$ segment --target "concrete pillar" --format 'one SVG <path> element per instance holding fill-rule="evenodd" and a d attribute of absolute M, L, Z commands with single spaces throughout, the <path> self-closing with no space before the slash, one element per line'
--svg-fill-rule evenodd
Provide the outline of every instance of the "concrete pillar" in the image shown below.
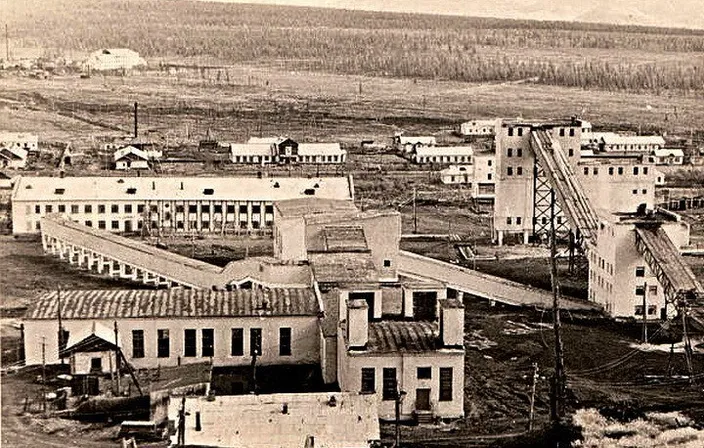
<path fill-rule="evenodd" d="M 96 269 L 99 274 L 103 274 L 105 267 L 105 259 L 103 255 L 98 253 L 97 258 L 97 265 Z"/>
<path fill-rule="evenodd" d="M 524 245 L 528 245 L 529 241 L 529 231 L 525 230 L 524 229 L 523 236 L 523 243 Z"/>
<path fill-rule="evenodd" d="M 503 244 L 503 240 L 504 234 L 502 230 L 498 230 L 500 231 L 497 231 L 497 242 L 498 246 L 502 246 Z"/>
<path fill-rule="evenodd" d="M 62 260 L 66 259 L 66 255 L 64 243 L 61 241 L 57 241 L 57 247 L 58 251 L 59 259 Z"/>
<path fill-rule="evenodd" d="M 42 234 L 42 238 L 41 236 L 42 242 L 43 252 L 46 253 L 47 253 L 48 249 L 48 236 L 44 234 Z"/>

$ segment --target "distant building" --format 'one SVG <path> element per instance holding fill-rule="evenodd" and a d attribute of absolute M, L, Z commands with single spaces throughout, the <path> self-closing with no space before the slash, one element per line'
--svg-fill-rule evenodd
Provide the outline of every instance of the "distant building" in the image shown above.
<path fill-rule="evenodd" d="M 231 232 L 270 231 L 273 224 L 273 201 L 306 197 L 353 200 L 352 178 L 345 177 L 303 178 L 201 177 L 64 177 L 22 177 L 16 182 L 12 197 L 13 234 L 38 233 L 40 217 L 53 213 L 58 213 L 87 226 L 118 232 L 136 232 L 145 228 L 152 232 Z"/>
<path fill-rule="evenodd" d="M 472 185 L 474 178 L 474 165 L 452 165 L 440 171 L 440 176 L 442 184 L 457 185 L 455 184 Z"/>
<path fill-rule="evenodd" d="M 393 138 L 393 147 L 399 152 L 405 154 L 413 152 L 415 149 L 423 147 L 433 147 L 437 145 L 436 137 L 432 136 L 408 136 L 398 133 Z"/>
<path fill-rule="evenodd" d="M 147 169 L 151 168 L 150 167 L 149 163 L 151 159 L 146 152 L 132 146 L 126 146 L 116 150 L 113 155 L 114 165 L 116 170 Z"/>
<path fill-rule="evenodd" d="M 0 147 L 0 168 L 19 169 L 25 168 L 27 163 L 28 155 L 29 154 L 27 150 L 19 147 Z"/>
<path fill-rule="evenodd" d="M 367 448 L 380 441 L 379 417 L 374 395 L 353 393 L 330 392 L 326 393 L 307 393 L 229 396 L 218 396 L 211 400 L 205 397 L 190 397 L 185 399 L 184 405 L 179 397 L 171 398 L 168 414 L 169 426 L 176 428 L 176 434 L 171 436 L 172 447 L 179 444 L 179 417 L 181 409 L 185 407 L 185 420 L 182 426 L 185 446 L 216 448 L 237 447 L 260 448 L 278 447 L 305 448 L 321 447 L 334 448 Z"/>
<path fill-rule="evenodd" d="M 138 53 L 129 49 L 117 48 L 111 49 L 103 49 L 95 51 L 89 55 L 83 63 L 84 70 L 104 71 L 119 70 L 126 70 L 146 65 L 146 61 L 140 57 Z"/>
<path fill-rule="evenodd" d="M 468 165 L 453 165 L 440 171 L 440 179 L 443 184 L 452 185 L 467 185 L 470 189 L 472 198 L 493 200 L 495 191 L 494 169 L 495 157 L 493 154 L 478 154 L 474 156 L 473 163 Z"/>
<path fill-rule="evenodd" d="M 21 149 L 30 153 L 39 153 L 38 138 L 37 134 L 12 132 L 6 132 L 0 131 L 0 148 L 8 148 Z"/>
<path fill-rule="evenodd" d="M 653 151 L 653 155 L 655 159 L 655 163 L 658 165 L 682 165 L 684 162 L 684 153 L 682 149 L 657 149 Z"/>
<path fill-rule="evenodd" d="M 496 132 L 496 127 L 500 120 L 494 119 L 490 120 L 476 120 L 464 122 L 460 126 L 459 133 L 463 136 L 493 136 Z"/>
<path fill-rule="evenodd" d="M 473 146 L 416 146 L 408 155 L 413 162 L 419 164 L 433 163 L 442 164 L 449 164 L 453 163 L 460 164 L 471 163 L 474 152 Z"/>
<path fill-rule="evenodd" d="M 634 152 L 648 154 L 655 150 L 663 148 L 665 144 L 664 137 L 653 135 L 649 136 L 627 135 L 619 134 L 611 132 L 591 132 L 581 138 L 582 144 L 591 146 L 601 152 Z"/>
<path fill-rule="evenodd" d="M 299 143 L 291 139 L 282 137 L 276 137 L 258 138 L 254 137 L 244 144 L 230 144 L 230 159 L 233 163 L 262 164 L 276 163 L 281 164 L 297 163 L 310 164 L 345 164 L 347 154 L 346 150 L 342 149 L 339 143 Z"/>

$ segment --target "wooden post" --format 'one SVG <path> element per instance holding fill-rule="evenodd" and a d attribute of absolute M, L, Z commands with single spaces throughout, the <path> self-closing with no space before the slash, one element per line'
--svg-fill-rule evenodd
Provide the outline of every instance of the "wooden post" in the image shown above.
<path fill-rule="evenodd" d="M 417 233 L 417 211 L 416 204 L 417 194 L 417 190 L 415 186 L 413 189 L 413 224 L 414 228 L 413 233 Z"/>
<path fill-rule="evenodd" d="M 42 386 L 41 390 L 42 398 L 42 408 L 43 412 L 47 412 L 46 391 L 46 344 L 45 337 L 42 337 Z"/>
<path fill-rule="evenodd" d="M 551 215 L 550 219 L 551 239 L 550 257 L 551 263 L 551 283 L 553 295 L 553 323 L 555 338 L 555 370 L 552 406 L 551 415 L 553 422 L 558 423 L 562 420 L 564 401 L 564 390 L 565 378 L 563 352 L 563 346 L 561 336 L 560 305 L 560 297 L 558 276 L 557 263 L 556 259 L 557 255 L 555 223 L 555 194 L 554 189 L 551 189 Z"/>
<path fill-rule="evenodd" d="M 529 420 L 528 431 L 532 431 L 533 427 L 534 413 L 534 408 L 536 389 L 536 384 L 538 377 L 538 363 L 533 363 L 533 374 L 531 390 L 530 405 Z"/>
<path fill-rule="evenodd" d="M 57 290 L 57 304 L 58 326 L 58 344 L 60 359 L 62 366 L 64 363 L 64 359 L 62 355 L 61 356 L 62 351 L 65 347 L 64 340 L 64 334 L 62 326 L 61 301 L 61 290 L 60 286 Z"/>
<path fill-rule="evenodd" d="M 400 447 L 400 413 L 401 397 L 401 393 L 398 386 L 398 380 L 396 380 L 395 395 L 395 443 L 394 447 L 396 448 Z"/>
<path fill-rule="evenodd" d="M 121 392 L 120 377 L 120 369 L 121 365 L 119 355 L 120 348 L 119 347 L 118 327 L 116 321 L 114 321 L 114 325 L 115 347 L 116 345 L 115 352 L 115 366 L 116 388 L 116 395 L 119 396 Z"/>

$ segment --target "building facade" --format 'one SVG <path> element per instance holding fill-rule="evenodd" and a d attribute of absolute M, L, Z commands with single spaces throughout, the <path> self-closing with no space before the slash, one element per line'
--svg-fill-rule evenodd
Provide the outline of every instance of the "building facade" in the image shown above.
<path fill-rule="evenodd" d="M 459 132 L 462 136 L 494 136 L 496 132 L 497 124 L 501 124 L 499 119 L 492 119 L 490 120 L 474 120 L 465 122 L 460 125 Z"/>
<path fill-rule="evenodd" d="M 474 151 L 472 146 L 416 146 L 409 154 L 411 161 L 418 164 L 436 163 L 437 164 L 468 164 L 472 163 Z"/>
<path fill-rule="evenodd" d="M 0 148 L 13 148 L 22 149 L 30 153 L 34 153 L 39 152 L 38 137 L 36 134 L 16 132 L 8 132 L 0 131 Z"/>
<path fill-rule="evenodd" d="M 292 163 L 315 164 L 342 164 L 346 162 L 347 156 L 346 150 L 342 149 L 339 143 L 299 143 L 289 138 L 277 137 L 269 138 L 251 138 L 246 144 L 231 144 L 229 153 L 231 162 L 239 164 L 267 164 L 271 163 L 286 164 Z"/>
<path fill-rule="evenodd" d="M 118 232 L 231 232 L 270 231 L 273 224 L 273 201 L 305 197 L 353 200 L 352 180 L 348 177 L 307 178 L 255 178 L 235 177 L 221 178 L 191 177 L 172 178 L 166 177 L 69 177 L 63 178 L 41 177 L 21 177 L 15 184 L 12 197 L 13 234 L 38 233 L 40 218 L 48 214 L 57 213 L 88 226 Z"/>

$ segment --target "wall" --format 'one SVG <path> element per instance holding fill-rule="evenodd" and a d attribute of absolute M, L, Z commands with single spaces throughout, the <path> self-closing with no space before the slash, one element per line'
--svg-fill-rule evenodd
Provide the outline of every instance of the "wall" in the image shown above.
<path fill-rule="evenodd" d="M 311 364 L 320 362 L 320 337 L 317 316 L 295 317 L 269 317 L 261 318 L 257 317 L 185 319 L 118 319 L 118 325 L 120 341 L 127 360 L 136 368 L 154 368 L 158 366 L 177 366 L 179 361 L 183 364 L 203 362 L 210 359 L 201 356 L 202 342 L 201 328 L 214 328 L 215 334 L 213 364 L 218 365 L 251 365 L 249 328 L 261 328 L 263 354 L 257 358 L 262 365 L 273 364 Z M 28 365 L 42 364 L 41 352 L 42 338 L 46 341 L 46 359 L 49 364 L 58 362 L 58 325 L 56 321 L 38 320 L 26 320 L 25 325 L 25 352 Z M 292 327 L 292 356 L 279 356 L 279 327 Z M 157 358 L 157 329 L 170 329 L 170 356 L 166 358 Z M 184 358 L 184 329 L 197 329 L 197 356 Z M 231 328 L 244 328 L 244 354 L 240 356 L 231 356 Z M 134 329 L 144 330 L 145 350 L 145 358 L 132 358 L 132 333 Z M 77 332 L 91 324 L 93 320 L 63 320 L 63 327 L 70 332 Z M 95 320 L 96 323 L 112 328 L 114 320 Z"/>
<path fill-rule="evenodd" d="M 464 353 L 458 350 L 444 353 L 434 352 L 411 354 L 376 354 L 372 355 L 343 353 L 344 360 L 341 368 L 346 371 L 340 375 L 340 387 L 342 391 L 355 392 L 361 391 L 361 368 L 375 367 L 375 384 L 380 419 L 393 419 L 395 413 L 394 400 L 383 400 L 383 368 L 396 368 L 400 389 L 408 393 L 402 402 L 401 413 L 403 418 L 410 418 L 415 408 L 416 388 L 430 388 L 431 408 L 434 414 L 443 418 L 458 418 L 464 416 Z M 439 397 L 439 367 L 453 367 L 453 400 L 440 402 Z M 432 367 L 432 378 L 428 380 L 417 379 L 417 367 Z"/>
<path fill-rule="evenodd" d="M 581 183 L 586 195 L 595 209 L 600 209 L 610 212 L 635 212 L 640 204 L 645 203 L 650 210 L 654 207 L 655 199 L 655 182 L 658 174 L 652 165 L 614 162 L 612 163 L 604 163 L 594 164 L 590 163 L 580 164 L 576 171 L 576 177 Z"/>
<path fill-rule="evenodd" d="M 305 240 L 305 223 L 303 217 L 297 217 L 283 218 L 275 207 L 274 218 L 274 257 L 283 260 L 302 261 L 307 259 L 307 254 Z"/>
<path fill-rule="evenodd" d="M 115 371 L 115 352 L 84 352 L 82 353 L 75 353 L 71 358 L 72 374 L 84 374 L 97 373 L 92 371 L 91 370 L 91 362 L 93 358 L 102 358 L 102 363 L 101 365 L 102 369 L 100 373 L 110 373 L 112 365 L 112 371 Z"/>

